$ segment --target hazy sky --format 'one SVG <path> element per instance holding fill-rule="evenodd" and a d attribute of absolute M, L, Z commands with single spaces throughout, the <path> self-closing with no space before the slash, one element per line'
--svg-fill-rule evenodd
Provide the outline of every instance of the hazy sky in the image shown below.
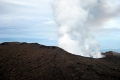
<path fill-rule="evenodd" d="M 57 26 L 55 22 L 54 21 L 53 10 L 52 12 L 51 4 L 50 0 L 0 0 L 0 42 L 11 41 L 31 42 L 37 42 L 41 44 L 50 45 L 57 45 Z M 103 25 L 101 25 L 105 27 L 105 28 L 101 30 L 94 32 L 94 34 L 97 40 L 100 42 L 102 50 L 103 49 L 113 49 L 120 48 L 120 16 L 115 18 L 114 18 Z M 116 3 L 116 6 L 119 2 L 120 4 L 120 1 L 118 0 L 118 3 Z"/>

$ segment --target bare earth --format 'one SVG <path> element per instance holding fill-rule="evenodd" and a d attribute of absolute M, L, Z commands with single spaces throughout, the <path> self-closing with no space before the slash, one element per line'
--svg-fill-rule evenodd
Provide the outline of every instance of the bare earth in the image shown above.
<path fill-rule="evenodd" d="M 64 50 L 54 46 L 46 46 L 35 43 L 28 43 L 10 42 L 5 42 L 0 44 L 0 80 L 120 80 L 120 54 L 110 51 L 102 54 L 105 55 L 106 55 L 106 57 L 99 59 L 88 58 L 72 54 L 65 51 Z"/>

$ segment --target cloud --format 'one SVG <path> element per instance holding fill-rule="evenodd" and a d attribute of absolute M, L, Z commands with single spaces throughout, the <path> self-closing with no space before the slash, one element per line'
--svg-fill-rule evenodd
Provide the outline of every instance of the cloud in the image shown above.
<path fill-rule="evenodd" d="M 36 39 L 40 39 L 44 38 L 48 40 L 57 40 L 57 36 L 56 33 L 57 27 L 55 23 L 54 22 L 54 18 L 53 13 L 52 11 L 50 1 L 52 0 L 0 0 L 0 38 L 4 38 L 4 40 L 8 38 L 13 38 L 17 40 L 21 38 L 23 38 L 23 41 L 26 38 L 33 38 L 37 40 L 38 41 L 40 41 Z M 111 19 L 114 20 L 105 25 L 106 28 L 102 31 L 106 31 L 106 30 L 116 32 L 116 31 L 119 32 L 117 28 L 119 28 L 119 19 L 120 21 L 119 17 L 118 19 Z M 96 32 L 101 34 L 99 30 Z M 95 35 L 98 36 L 99 34 Z M 119 3 L 118 1 L 117 5 Z M 104 34 L 108 33 L 107 31 L 106 33 Z M 114 33 L 117 34 L 119 33 Z M 109 26 L 111 27 L 108 27 Z M 27 39 L 26 40 L 27 42 Z M 47 44 L 47 41 L 46 42 Z"/>
<path fill-rule="evenodd" d="M 32 16 L 36 15 L 37 16 L 45 15 L 49 16 L 47 15 L 52 14 L 51 6 L 50 5 L 49 0 L 33 0 L 35 1 L 31 0 L 1 0 L 0 3 L 0 11 L 3 13 L 0 13 L 2 15 L 14 15 L 12 16 L 17 15 L 17 16 L 24 15 L 28 15 Z"/>
<path fill-rule="evenodd" d="M 47 21 L 42 23 L 46 24 L 55 24 L 55 21 L 51 20 Z"/>
<path fill-rule="evenodd" d="M 119 9 L 120 4 L 116 3 L 119 1 L 115 0 L 73 0 L 54 0 L 53 3 L 53 7 L 52 5 L 54 12 L 55 20 L 59 27 L 58 30 L 58 46 L 71 53 L 78 55 L 80 55 L 88 57 L 93 56 L 91 57 L 97 58 L 101 57 L 100 48 L 99 44 L 95 39 L 92 33 L 98 31 L 103 32 L 101 31 L 106 29 L 103 26 L 106 22 L 116 17 L 120 14 L 120 7 Z M 113 29 L 115 29 L 114 27 Z M 74 49 L 73 47 L 74 45 Z"/>
<path fill-rule="evenodd" d="M 50 2 L 50 0 L 33 0 L 35 1 L 31 0 L 1 0 L 0 2 L 4 4 L 6 3 L 18 5 L 25 6 L 34 6 L 45 5 L 47 5 L 45 4 Z"/>
<path fill-rule="evenodd" d="M 116 17 L 118 18 L 112 19 L 105 24 L 104 27 L 107 29 L 120 29 L 120 23 L 119 23 L 120 21 L 120 17 Z"/>
<path fill-rule="evenodd" d="M 7 4 L 17 5 L 24 6 L 35 6 L 33 3 L 27 2 L 20 0 L 22 1 L 12 0 L 3 0 L 5 1 L 0 1 L 1 2 L 4 4 L 6 3 Z"/>
<path fill-rule="evenodd" d="M 56 39 L 55 31 L 55 27 L 53 23 L 54 23 L 53 19 L 53 15 L 51 15 L 52 13 L 51 6 L 49 2 L 50 0 L 20 0 L 21 1 L 17 0 L 1 0 L 0 3 L 0 12 L 3 12 L 1 13 L 0 14 L 0 37 L 3 38 L 45 38 L 49 40 L 50 39 Z"/>

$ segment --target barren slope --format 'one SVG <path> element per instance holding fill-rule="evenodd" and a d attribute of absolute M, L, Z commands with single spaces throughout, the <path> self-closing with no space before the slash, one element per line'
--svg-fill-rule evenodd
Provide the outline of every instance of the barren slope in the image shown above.
<path fill-rule="evenodd" d="M 114 52 L 107 52 L 105 57 L 101 59 L 86 58 L 84 57 L 71 54 L 57 47 L 53 46 L 48 46 L 40 45 L 36 43 L 23 43 L 15 42 L 7 43 L 8 42 L 0 44 L 0 80 L 102 80 L 120 80 L 120 57 L 119 55 L 115 55 L 111 54 Z"/>

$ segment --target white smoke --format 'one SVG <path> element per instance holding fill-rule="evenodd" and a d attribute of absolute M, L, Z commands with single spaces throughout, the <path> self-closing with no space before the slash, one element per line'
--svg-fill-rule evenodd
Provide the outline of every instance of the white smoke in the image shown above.
<path fill-rule="evenodd" d="M 59 27 L 58 31 L 58 35 L 59 39 L 58 42 L 58 46 L 71 53 L 83 56 L 97 58 L 101 58 L 102 56 L 100 50 L 100 46 L 98 42 L 97 42 L 92 34 L 92 31 L 102 28 L 102 26 L 105 22 L 118 15 L 119 15 L 120 9 L 119 7 L 120 5 L 118 2 L 118 0 L 54 0 L 53 2 L 53 6 L 52 6 L 54 11 L 55 19 L 55 20 Z"/>

